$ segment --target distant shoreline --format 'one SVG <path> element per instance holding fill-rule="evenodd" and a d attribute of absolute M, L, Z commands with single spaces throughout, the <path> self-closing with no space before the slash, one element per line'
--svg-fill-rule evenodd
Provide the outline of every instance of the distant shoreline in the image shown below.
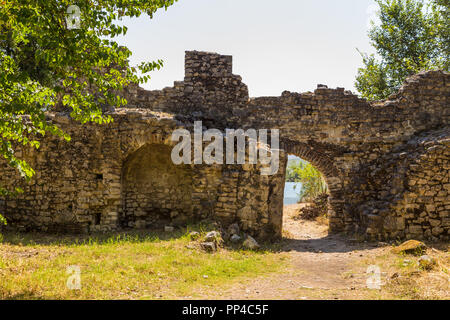
<path fill-rule="evenodd" d="M 301 187 L 301 183 L 299 182 L 286 182 L 285 185 L 283 204 L 283 205 L 287 205 L 294 204 L 298 203 L 299 198 L 298 191 L 299 193 Z M 294 186 L 296 186 L 295 188 L 294 190 Z"/>

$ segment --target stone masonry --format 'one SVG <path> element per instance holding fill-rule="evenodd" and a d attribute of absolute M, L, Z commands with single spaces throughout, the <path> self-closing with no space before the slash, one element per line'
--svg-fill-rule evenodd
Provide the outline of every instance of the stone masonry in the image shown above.
<path fill-rule="evenodd" d="M 23 149 L 21 153 L 37 172 L 31 183 L 24 183 L 17 172 L 0 162 L 0 185 L 10 187 L 22 186 L 25 192 L 15 197 L 0 198 L 0 210 L 8 220 L 8 228 L 49 232 L 86 232 L 153 227 L 171 224 L 176 226 L 208 218 L 220 221 L 224 226 L 237 222 L 243 230 L 262 240 L 281 237 L 284 182 L 287 154 L 296 155 L 312 163 L 324 174 L 330 190 L 329 205 L 330 231 L 335 232 L 359 232 L 372 239 L 422 238 L 450 240 L 450 137 L 449 122 L 450 73 L 438 71 L 424 72 L 409 78 L 398 92 L 385 101 L 369 102 L 341 88 L 330 89 L 321 84 L 314 92 L 300 93 L 284 92 L 278 97 L 249 98 L 247 88 L 240 76 L 232 75 L 232 56 L 193 51 L 186 53 L 184 81 L 175 82 L 173 87 L 155 91 L 147 91 L 137 86 L 128 87 L 124 94 L 128 101 L 127 107 L 108 111 L 115 121 L 107 125 L 82 125 L 70 119 L 66 112 L 48 113 L 49 120 L 60 125 L 73 139 L 69 142 L 50 136 L 43 137 L 40 150 Z M 196 120 L 203 122 L 204 129 L 216 128 L 223 131 L 227 128 L 280 129 L 281 163 L 278 173 L 272 176 L 259 175 L 260 165 L 174 165 L 170 159 L 171 148 L 177 143 L 171 141 L 171 133 L 178 128 L 192 129 Z"/>

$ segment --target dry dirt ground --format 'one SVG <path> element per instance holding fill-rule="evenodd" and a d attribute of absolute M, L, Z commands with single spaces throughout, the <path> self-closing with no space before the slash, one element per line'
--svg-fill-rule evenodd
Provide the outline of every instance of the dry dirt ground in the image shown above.
<path fill-rule="evenodd" d="M 315 221 L 294 220 L 293 218 L 302 204 L 285 206 L 284 211 L 283 231 L 284 239 L 281 245 L 281 251 L 289 253 L 291 264 L 283 272 L 269 276 L 242 282 L 212 296 L 210 291 L 204 298 L 233 299 L 332 299 L 450 299 L 449 282 L 448 274 L 440 272 L 427 274 L 435 281 L 424 280 L 423 275 L 418 278 L 423 280 L 403 283 L 393 285 L 393 280 L 398 281 L 398 263 L 404 261 L 412 265 L 415 257 L 398 257 L 391 253 L 392 245 L 385 243 L 369 243 L 355 239 L 349 239 L 339 235 L 328 235 L 326 224 Z M 380 268 L 381 290 L 367 288 L 367 267 L 375 262 Z M 448 244 L 440 244 L 440 248 L 444 247 L 443 251 L 437 251 L 448 260 Z M 416 287 L 426 283 L 436 286 L 430 289 Z M 405 269 L 404 275 L 409 275 L 409 269 Z M 421 273 L 415 270 L 411 274 L 416 275 Z"/>

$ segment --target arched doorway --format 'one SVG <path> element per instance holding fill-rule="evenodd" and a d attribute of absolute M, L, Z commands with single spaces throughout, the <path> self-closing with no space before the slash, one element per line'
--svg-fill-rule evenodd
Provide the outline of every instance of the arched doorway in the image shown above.
<path fill-rule="evenodd" d="M 343 185 L 339 170 L 334 165 L 333 158 L 320 150 L 321 148 L 313 147 L 306 143 L 288 140 L 281 141 L 281 145 L 286 155 L 291 155 L 308 162 L 318 170 L 324 176 L 328 191 L 328 219 L 330 232 L 334 232 L 343 231 L 344 227 L 343 208 L 344 202 L 342 199 L 342 189 Z"/>
<path fill-rule="evenodd" d="M 120 222 L 123 227 L 144 228 L 161 226 L 183 220 L 192 215 L 192 171 L 190 165 L 174 165 L 171 159 L 171 147 L 163 144 L 146 144 L 132 154 L 125 160 L 122 171 L 122 211 Z"/>
<path fill-rule="evenodd" d="M 328 205 L 329 190 L 323 175 L 319 170 L 310 163 L 305 160 L 293 155 L 288 155 L 285 178 L 283 205 L 283 236 L 292 239 L 303 239 L 322 238 L 328 235 L 328 228 L 329 224 L 328 219 Z"/>

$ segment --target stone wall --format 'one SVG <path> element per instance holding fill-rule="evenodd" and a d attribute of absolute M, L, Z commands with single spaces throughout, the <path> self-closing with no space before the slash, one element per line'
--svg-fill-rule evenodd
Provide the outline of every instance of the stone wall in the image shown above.
<path fill-rule="evenodd" d="M 375 236 L 382 230 L 382 234 L 387 238 L 400 238 L 431 239 L 436 240 L 440 237 L 445 239 L 445 235 L 450 225 L 450 205 L 449 201 L 450 195 L 449 173 L 450 167 L 450 137 L 447 129 L 441 129 L 422 134 L 413 138 L 406 144 L 395 148 L 389 153 L 374 161 L 371 165 L 376 169 L 368 171 L 363 185 L 367 186 L 366 189 L 376 194 L 375 198 L 362 207 L 362 218 L 368 219 L 365 224 L 371 223 L 373 227 L 366 231 Z"/>
<path fill-rule="evenodd" d="M 174 165 L 170 158 L 171 150 L 170 146 L 158 144 L 146 144 L 141 148 L 130 156 L 125 162 L 122 172 L 122 190 L 123 212 L 121 225 L 131 227 L 147 227 L 152 226 L 156 223 L 168 224 L 172 218 L 179 216 L 192 216 L 192 199 L 193 169 L 186 165 Z"/>
<path fill-rule="evenodd" d="M 48 115 L 73 137 L 70 144 L 51 136 L 45 138 L 39 151 L 22 150 L 38 173 L 30 184 L 24 185 L 25 193 L 15 198 L 4 198 L 0 203 L 11 227 L 29 230 L 84 232 L 113 230 L 125 227 L 144 227 L 166 223 L 179 224 L 211 217 L 228 224 L 238 222 L 244 230 L 257 237 L 263 238 L 280 237 L 286 154 L 293 154 L 311 162 L 323 173 L 330 188 L 329 209 L 331 231 L 359 232 L 378 239 L 414 237 L 449 239 L 449 153 L 450 85 L 448 73 L 437 71 L 422 73 L 409 78 L 400 91 L 385 101 L 370 103 L 341 88 L 330 89 L 321 84 L 314 92 L 300 93 L 284 92 L 278 97 L 249 98 L 247 88 L 240 77 L 232 74 L 232 57 L 195 51 L 186 53 L 185 79 L 174 83 L 173 87 L 155 91 L 147 91 L 137 86 L 128 87 L 124 94 L 130 104 L 125 108 L 110 111 L 115 122 L 102 126 L 92 124 L 81 126 L 62 113 Z M 276 176 L 261 176 L 257 165 L 193 165 L 175 166 L 167 160 L 172 146 L 171 133 L 177 128 L 185 128 L 191 131 L 195 120 L 201 120 L 205 130 L 210 128 L 279 129 L 282 149 L 280 170 Z M 24 184 L 16 174 L 4 164 L 0 168 L 0 185 L 14 186 Z"/>

